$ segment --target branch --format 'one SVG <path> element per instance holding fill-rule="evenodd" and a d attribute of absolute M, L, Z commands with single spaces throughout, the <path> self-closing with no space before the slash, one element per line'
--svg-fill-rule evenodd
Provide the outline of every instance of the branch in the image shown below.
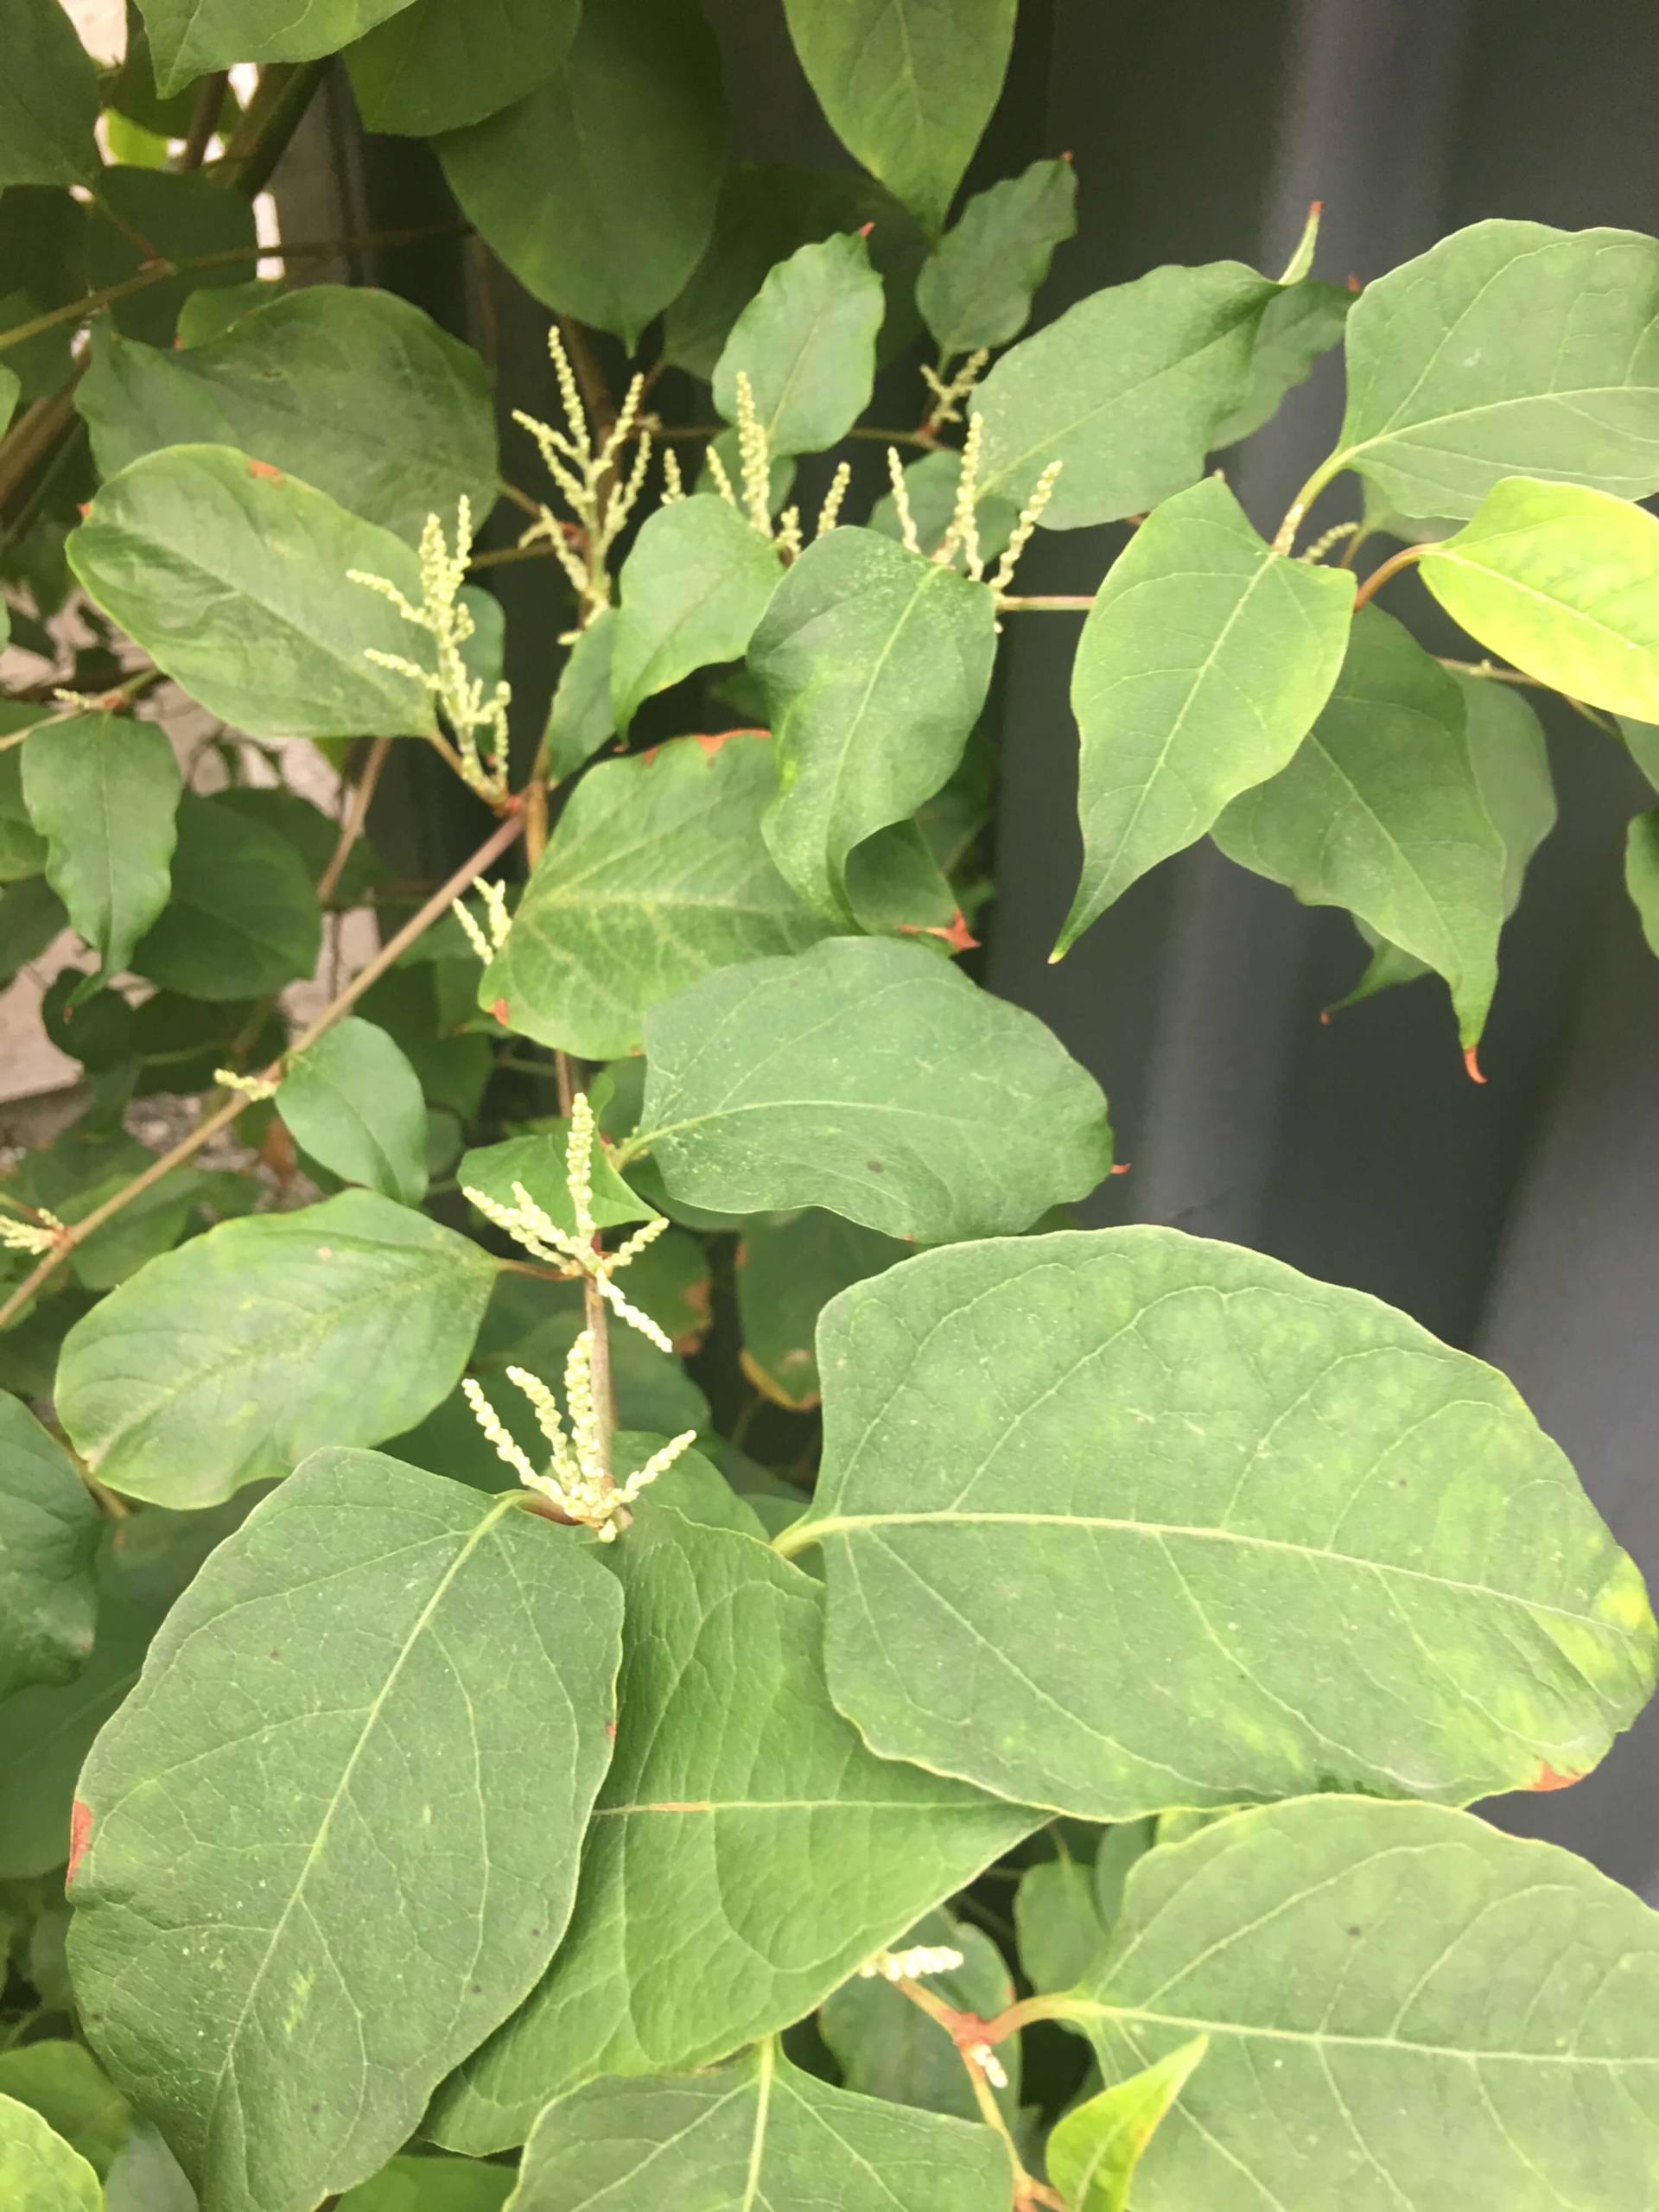
<path fill-rule="evenodd" d="M 1003 596 L 999 602 L 1001 611 L 1086 611 L 1095 605 L 1095 594 L 1052 594 Z"/>
<path fill-rule="evenodd" d="M 180 162 L 181 170 L 194 170 L 200 168 L 217 127 L 230 81 L 228 68 L 211 73 L 203 79 L 198 92 Z"/>
<path fill-rule="evenodd" d="M 363 829 L 366 814 L 392 741 L 383 735 L 373 741 L 361 777 L 354 789 L 334 852 L 315 887 L 320 903 L 326 906 L 336 890 L 347 857 Z"/>
<path fill-rule="evenodd" d="M 1382 563 L 1364 579 L 1356 593 L 1353 607 L 1356 613 L 1373 598 L 1383 584 L 1405 568 L 1420 561 L 1430 548 L 1421 545 L 1409 545 Z"/>
<path fill-rule="evenodd" d="M 984 2050 L 993 2039 L 988 2024 L 976 2014 L 959 2012 L 912 1979 L 902 1978 L 891 1985 L 921 2009 L 949 2034 L 966 2071 L 982 2119 L 1001 2139 L 1009 2162 L 1012 2199 L 1015 2212 L 1030 2212 L 1033 2207 L 1055 2208 L 1055 2212 L 1066 2212 L 1063 2199 L 1026 2170 L 977 2052 Z"/>

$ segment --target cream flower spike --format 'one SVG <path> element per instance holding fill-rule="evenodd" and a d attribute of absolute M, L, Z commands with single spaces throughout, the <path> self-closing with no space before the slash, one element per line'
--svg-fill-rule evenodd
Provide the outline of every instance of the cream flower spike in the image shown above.
<path fill-rule="evenodd" d="M 885 1979 L 894 1983 L 955 1971 L 965 1963 L 962 1952 L 947 1947 L 917 1946 L 898 1955 L 884 1950 L 877 1952 L 857 1969 L 861 1979 Z"/>
<path fill-rule="evenodd" d="M 40 1207 L 36 1222 L 17 1220 L 0 1214 L 0 1249 L 10 1249 L 40 1256 L 53 1249 L 65 1232 L 65 1224 L 47 1209 Z"/>
<path fill-rule="evenodd" d="M 633 377 L 613 423 L 595 446 L 575 376 L 556 326 L 550 326 L 547 337 L 566 427 L 562 431 L 518 410 L 512 417 L 535 438 L 544 465 L 575 518 L 575 537 L 544 503 L 537 519 L 518 539 L 521 548 L 545 538 L 576 594 L 580 610 L 577 629 L 564 634 L 559 642 L 569 643 L 611 602 L 608 554 L 638 500 L 649 464 L 653 439 L 640 418 L 645 381 L 642 373 Z M 618 465 L 622 447 L 637 434 L 636 453 L 626 477 Z M 677 486 L 677 469 L 670 483 Z"/>
<path fill-rule="evenodd" d="M 451 902 L 451 911 L 459 921 L 480 961 L 486 965 L 505 945 L 512 925 L 507 909 L 505 886 L 481 877 L 474 877 L 473 887 L 483 898 L 488 925 L 488 936 L 459 899 Z"/>

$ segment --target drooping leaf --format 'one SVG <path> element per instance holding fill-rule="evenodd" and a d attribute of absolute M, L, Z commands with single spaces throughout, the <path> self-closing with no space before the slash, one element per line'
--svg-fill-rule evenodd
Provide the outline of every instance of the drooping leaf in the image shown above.
<path fill-rule="evenodd" d="M 22 789 L 31 822 L 48 843 L 46 874 L 76 930 L 99 957 L 99 973 L 106 977 L 128 967 L 136 946 L 168 903 L 181 787 L 180 771 L 170 742 L 159 725 L 109 713 L 75 715 L 34 729 L 22 747 Z"/>
<path fill-rule="evenodd" d="M 93 2169 L 31 2107 L 9 2097 L 0 2096 L 0 2184 L 10 2212 L 104 2212 L 103 2193 Z"/>
<path fill-rule="evenodd" d="M 58 1381 L 58 1412 L 77 1450 L 113 1489 L 171 1505 L 207 1505 L 263 1477 L 282 1475 L 321 1443 L 373 1444 L 414 1425 L 453 1388 L 469 1351 L 496 1270 L 480 1246 L 372 1192 L 352 1191 L 298 1213 L 230 1221 L 155 1262 L 100 1304 L 69 1332 Z"/>
<path fill-rule="evenodd" d="M 0 2052 L 0 2098 L 27 2105 L 34 2110 L 103 2177 L 131 2125 L 131 2109 L 83 2044 L 53 2037 Z"/>
<path fill-rule="evenodd" d="M 995 2134 L 986 2127 L 848 2094 L 796 2069 L 767 2043 L 720 2070 L 643 2081 L 602 2081 L 550 2105 L 537 2122 L 521 2166 L 514 2212 L 658 2212 L 666 2203 L 689 2209 L 751 2206 L 755 2212 L 833 2206 L 836 2212 L 1004 2212 L 1008 2196 L 1007 2158 Z"/>
<path fill-rule="evenodd" d="M 296 849 L 280 832 L 218 801 L 187 792 L 177 801 L 177 841 L 171 860 L 171 899 L 130 955 L 135 970 L 167 988 L 199 1000 L 226 1001 L 264 997 L 314 972 L 321 947 L 321 914 L 316 894 Z"/>
<path fill-rule="evenodd" d="M 1249 393 L 1236 411 L 1217 425 L 1211 435 L 1211 446 L 1220 448 L 1242 442 L 1274 416 L 1287 392 L 1306 378 L 1315 360 L 1341 341 L 1356 295 L 1345 288 L 1307 277 L 1280 286 L 1268 303 L 1255 332 Z"/>
<path fill-rule="evenodd" d="M 505 0 L 484 27 L 467 0 L 414 0 L 351 45 L 344 56 L 365 128 L 372 131 L 428 136 L 476 124 L 520 100 L 552 74 L 565 59 L 581 19 L 582 0 Z"/>
<path fill-rule="evenodd" d="M 515 2186 L 518 2176 L 512 2168 L 472 2160 L 435 2155 L 395 2157 L 379 2173 L 345 2193 L 339 2201 L 339 2212 L 499 2212 Z"/>
<path fill-rule="evenodd" d="M 414 305 L 385 291 L 320 284 L 281 295 L 239 318 L 219 336 L 165 352 L 94 329 L 90 366 L 77 391 L 77 407 L 87 421 L 100 474 L 108 478 L 143 455 L 169 445 L 208 443 L 233 448 L 301 479 L 352 512 L 415 543 L 430 512 L 452 532 L 459 498 L 469 498 L 475 525 L 481 524 L 497 499 L 496 440 L 489 386 L 482 361 Z"/>
<path fill-rule="evenodd" d="M 1625 881 L 1649 948 L 1659 957 L 1659 809 L 1633 817 L 1626 834 Z"/>
<path fill-rule="evenodd" d="M 1053 253 L 1076 230 L 1076 175 L 1069 158 L 1034 161 L 1019 177 L 1004 180 L 968 200 L 960 218 L 920 272 L 916 287 L 917 306 L 944 355 L 949 357 L 1001 346 L 1016 337 L 1029 319 L 1034 296 L 1046 276 Z"/>
<path fill-rule="evenodd" d="M 164 98 L 195 77 L 242 61 L 299 61 L 332 54 L 408 3 L 408 0 L 144 0 L 144 19 L 149 33 L 157 90 Z"/>
<path fill-rule="evenodd" d="M 1056 950 L 1064 951 L 1140 874 L 1206 832 L 1229 802 L 1286 767 L 1332 693 L 1347 645 L 1354 585 L 1348 573 L 1291 561 L 1268 550 L 1221 479 L 1210 477 L 1157 508 L 1109 573 L 1083 627 L 1073 669 L 1071 698 L 1081 734 L 1079 813 L 1084 837 L 1084 875 Z"/>
<path fill-rule="evenodd" d="M 984 423 L 979 492 L 1021 506 L 1045 468 L 1057 459 L 1063 464 L 1042 521 L 1046 528 L 1067 529 L 1112 520 L 1145 511 L 1198 480 L 1221 426 L 1244 404 L 1252 387 L 1256 328 L 1279 288 L 1240 263 L 1219 262 L 1196 268 L 1163 267 L 1133 283 L 1097 291 L 1008 351 L 976 392 L 972 406 Z"/>
<path fill-rule="evenodd" d="M 254 274 L 257 256 L 256 229 L 251 203 L 241 194 L 226 191 L 200 172 L 173 172 L 118 162 L 98 173 L 99 200 L 90 211 L 86 245 L 87 278 L 95 289 L 123 283 L 143 272 L 153 257 L 184 264 L 202 256 L 234 254 L 237 257 L 148 284 L 113 303 L 111 311 L 116 327 L 129 337 L 162 347 L 171 345 L 183 302 L 195 289 L 238 284 Z"/>
<path fill-rule="evenodd" d="M 314 1159 L 347 1182 L 362 1184 L 409 1206 L 417 1206 L 426 1193 L 426 1111 L 418 1077 L 387 1033 L 365 1020 L 347 1016 L 288 1063 L 276 1100 L 277 1110 L 298 1144 Z"/>
<path fill-rule="evenodd" d="M 777 1402 L 800 1410 L 817 1404 L 821 1379 L 814 1346 L 817 1316 L 830 1299 L 855 1281 L 880 1271 L 907 1255 L 903 1243 L 828 1212 L 810 1208 L 792 1216 L 758 1218 L 747 1230 L 738 1250 L 735 1274 L 744 1371 L 755 1387 Z"/>
<path fill-rule="evenodd" d="M 104 486 L 66 548 L 72 569 L 92 597 L 204 707 L 251 734 L 273 739 L 353 734 L 423 735 L 436 728 L 430 695 L 409 677 L 365 658 L 372 646 L 422 665 L 426 639 L 378 594 L 346 581 L 352 569 L 388 577 L 417 606 L 422 595 L 416 555 L 399 537 L 348 512 L 324 493 L 226 447 L 177 445 L 139 458 Z"/>
<path fill-rule="evenodd" d="M 853 2093 L 973 2121 L 980 2117 L 971 2084 L 953 2042 L 942 2027 L 883 1977 L 855 1975 L 826 1999 L 818 2014 L 820 2033 L 841 2069 L 842 2085 Z M 996 1945 L 981 1929 L 940 1908 L 926 1915 L 888 1947 L 898 1953 L 917 1945 L 955 1949 L 963 1958 L 962 1967 L 926 1977 L 925 1988 L 957 2010 L 989 2018 L 1015 2001 L 1013 1980 Z M 1017 2038 L 1004 2049 L 1007 2086 L 997 2094 L 1006 2120 L 1016 2126 L 1020 2109 L 1020 2054 Z"/>
<path fill-rule="evenodd" d="M 427 2131 L 445 2145 L 477 2153 L 522 2140 L 543 2104 L 601 2075 L 661 2073 L 711 2062 L 808 2012 L 859 1963 L 964 1882 L 1033 1823 L 1029 1813 L 921 1770 L 873 1758 L 829 1702 L 820 1667 L 821 1589 L 752 1536 L 693 1522 L 645 1494 L 633 1526 L 605 1554 L 626 1601 L 615 1755 L 595 1809 L 569 1935 L 531 1998 L 439 2093 Z"/>
<path fill-rule="evenodd" d="M 8 60 L 0 85 L 0 185 L 64 186 L 89 183 L 99 168 L 92 133 L 99 114 L 97 71 L 66 10 L 54 0 L 5 0 L 0 13 L 0 36 Z"/>
<path fill-rule="evenodd" d="M 537 299 L 636 346 L 646 324 L 680 291 L 709 239 L 721 177 L 724 110 L 718 51 L 696 0 L 589 0 L 568 55 L 545 83 L 503 112 L 435 142 L 454 195 L 488 244 Z"/>
<path fill-rule="evenodd" d="M 796 957 L 759 960 L 712 976 L 646 1017 L 648 1073 L 641 1131 L 622 1154 L 648 1148 L 671 1196 L 719 1211 L 746 1213 L 802 1206 L 821 1206 L 890 1236 L 936 1242 L 1017 1232 L 1052 1205 L 1086 1195 L 1109 1171 L 1110 1138 L 1100 1089 L 1035 1017 L 993 997 L 937 957 L 902 941 L 837 938 Z"/>
<path fill-rule="evenodd" d="M 869 403 L 875 369 L 875 340 L 885 314 L 884 289 L 861 236 L 842 234 L 802 246 L 769 272 L 755 297 L 741 311 L 714 370 L 713 391 L 716 409 L 729 423 L 739 421 L 737 377 L 743 372 L 749 378 L 757 416 L 773 456 L 818 452 L 839 442 Z"/>
<path fill-rule="evenodd" d="M 1427 550 L 1421 563 L 1423 581 L 1451 615 L 1483 645 L 1540 680 L 1582 701 L 1645 721 L 1659 720 L 1659 620 L 1652 611 L 1659 579 L 1659 521 L 1639 507 L 1599 490 L 1516 477 L 1496 485 L 1463 531 Z M 1659 396 L 1653 409 L 1659 438 Z"/>
<path fill-rule="evenodd" d="M 785 575 L 752 640 L 747 664 L 766 693 L 778 756 L 779 794 L 765 820 L 766 840 L 781 873 L 811 906 L 845 929 L 857 927 L 844 882 L 847 856 L 866 836 L 907 817 L 945 783 L 960 757 L 988 686 L 995 645 L 995 608 L 988 591 L 951 569 L 910 552 L 870 531 L 849 527 L 817 540 Z"/>
<path fill-rule="evenodd" d="M 78 1671 L 92 1646 L 95 1601 L 92 1568 L 99 1532 L 99 1516 L 88 1491 L 66 1455 L 18 1398 L 0 1395 L 0 1700 L 33 1683 L 63 1683 Z"/>
<path fill-rule="evenodd" d="M 607 607 L 578 635 L 559 677 L 550 710 L 545 741 L 549 779 L 556 783 L 573 773 L 615 733 L 616 723 L 612 704 L 611 653 L 616 617 L 614 609 Z"/>
<path fill-rule="evenodd" d="M 825 934 L 826 925 L 798 899 L 775 868 L 760 834 L 762 812 L 777 791 L 772 749 L 765 738 L 744 734 L 718 741 L 683 740 L 590 771 L 570 798 L 527 888 L 507 942 L 480 984 L 480 1003 L 505 1005 L 508 1026 L 539 1040 L 594 1061 L 635 1051 L 649 1007 L 726 964 L 799 950 Z"/>
<path fill-rule="evenodd" d="M 582 1834 L 608 1758 L 622 1605 L 586 1537 L 378 1454 L 324 1449 L 215 1553 L 156 1637 L 138 1688 L 100 1738 L 80 1780 L 85 1847 L 73 1876 L 72 1969 L 89 2037 L 131 2101 L 161 2126 L 207 2204 L 256 2212 L 299 2212 L 374 2172 L 410 2135 L 435 2082 L 520 2000 L 556 1947 L 571 1909 Z"/>
<path fill-rule="evenodd" d="M 944 8 L 935 0 L 784 0 L 791 35 L 804 69 L 836 135 L 861 162 L 911 209 L 934 238 L 942 232 L 955 191 L 994 109 L 1007 64 L 1014 31 L 1015 0 L 961 0 Z"/>
<path fill-rule="evenodd" d="M 1086 1993 L 1102 2006 L 1092 2028 L 1108 2080 L 1155 2061 L 1202 2031 L 1211 2048 L 1145 2153 L 1134 2201 L 1151 2208 L 1247 2202 L 1320 2212 L 1347 2198 L 1414 2212 L 1442 2212 L 1452 2174 L 1466 2202 L 1543 2212 L 1570 2204 L 1604 2212 L 1644 2201 L 1659 2166 L 1652 2102 L 1659 1919 L 1635 1897 L 1576 1857 L 1438 1807 L 1321 1796 L 1242 1813 L 1145 1858 L 1130 1884 L 1122 1922 Z"/>
<path fill-rule="evenodd" d="M 1076 2212 L 1127 2212 L 1136 2173 L 1146 2150 L 1209 2050 L 1209 2037 L 1201 2035 L 1177 2046 L 1143 2070 L 1103 2091 L 1065 2113 L 1049 2137 L 1046 2154 L 1051 2178 Z"/>
<path fill-rule="evenodd" d="M 697 494 L 675 502 L 651 515 L 639 534 L 619 576 L 620 599 L 610 634 L 612 726 L 626 735 L 634 714 L 644 701 L 702 667 L 741 658 L 783 573 L 773 545 L 721 498 Z"/>
<path fill-rule="evenodd" d="M 1137 1227 L 931 1252 L 841 1294 L 818 1325 L 826 1421 L 823 1467 L 811 1512 L 785 1542 L 823 1541 L 829 1591 L 827 1660 L 833 1695 L 875 1750 L 1088 1818 L 1115 1821 L 1325 1787 L 1459 1802 L 1586 1771 L 1647 1699 L 1658 1643 L 1639 1575 L 1506 1380 L 1366 1295 L 1313 1282 L 1274 1260 L 1161 1228 Z"/>
<path fill-rule="evenodd" d="M 1022 1874 L 1014 1897 L 1014 1919 L 1020 1966 L 1035 1991 L 1066 1991 L 1081 1980 L 1105 1940 L 1106 1930 L 1099 1915 L 1094 1892 L 1094 1868 L 1062 1848 L 1056 1857 L 1031 1865 Z"/>
<path fill-rule="evenodd" d="M 1304 903 L 1343 906 L 1446 977 L 1465 1044 L 1471 1046 L 1480 1036 L 1496 981 L 1497 938 L 1504 916 L 1505 846 L 1484 806 L 1471 755 L 1464 698 L 1454 682 L 1394 619 L 1372 605 L 1354 618 L 1344 661 L 1328 705 L 1287 768 L 1230 804 L 1214 825 L 1215 840 L 1230 859 L 1290 888 Z"/>
<path fill-rule="evenodd" d="M 921 551 L 931 556 L 942 544 L 954 514 L 961 470 L 960 454 L 953 449 L 940 448 L 905 467 L 904 474 L 906 498 Z M 976 518 L 981 559 L 993 563 L 1006 547 L 1018 519 L 1018 507 L 995 497 L 977 505 Z M 904 532 L 894 493 L 887 492 L 871 512 L 868 527 L 902 543 Z M 965 570 L 966 548 L 957 547 L 952 565 Z"/>

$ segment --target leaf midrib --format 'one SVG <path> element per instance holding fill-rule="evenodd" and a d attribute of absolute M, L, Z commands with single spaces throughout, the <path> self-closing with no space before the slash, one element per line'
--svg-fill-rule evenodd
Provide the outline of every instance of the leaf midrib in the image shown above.
<path fill-rule="evenodd" d="M 1259 2038 L 1318 2048 L 1325 2046 L 1395 2051 L 1408 2056 L 1452 2059 L 1477 2068 L 1485 2063 L 1594 2067 L 1621 2069 L 1637 2067 L 1659 2067 L 1659 2053 L 1643 2057 L 1584 2054 L 1575 2051 L 1544 2052 L 1463 2049 L 1382 2035 L 1365 2036 L 1321 2030 L 1290 2029 L 1184 2015 L 1147 2007 L 1113 2005 L 1094 2000 L 1077 2000 L 1075 2010 L 1079 2019 L 1109 2021 L 1129 2020 L 1243 2039 Z"/>

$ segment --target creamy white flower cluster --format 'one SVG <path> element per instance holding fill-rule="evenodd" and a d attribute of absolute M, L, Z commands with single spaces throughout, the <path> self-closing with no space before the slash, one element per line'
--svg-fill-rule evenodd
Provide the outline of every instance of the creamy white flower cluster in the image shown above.
<path fill-rule="evenodd" d="M 35 1221 L 20 1220 L 0 1215 L 0 1248 L 40 1255 L 52 1250 L 65 1232 L 65 1224 L 48 1209 L 38 1208 Z"/>
<path fill-rule="evenodd" d="M 963 1955 L 952 1948 L 917 1946 L 898 1955 L 883 1949 L 865 1961 L 857 1971 L 861 1979 L 884 1979 L 895 1983 L 954 1971 L 964 1965 Z"/>
<path fill-rule="evenodd" d="M 968 575 L 976 581 L 986 581 L 978 535 L 976 509 L 984 417 L 971 416 L 961 454 L 961 466 L 952 518 L 945 535 L 930 556 L 936 563 L 950 564 L 962 550 Z M 1011 587 L 1017 564 L 1050 499 L 1063 463 L 1056 459 L 1043 470 L 1027 500 L 997 568 L 987 582 L 995 600 L 1001 601 Z M 897 448 L 887 447 L 889 473 L 903 543 L 912 553 L 923 551 L 909 499 L 907 483 Z"/>
<path fill-rule="evenodd" d="M 460 899 L 451 901 L 451 910 L 459 921 L 479 959 L 486 965 L 504 949 L 511 930 L 511 918 L 507 911 L 505 887 L 481 877 L 474 877 L 473 887 L 482 896 L 488 925 L 488 936 Z"/>
<path fill-rule="evenodd" d="M 609 552 L 637 502 L 648 468 L 652 442 L 650 429 L 640 425 L 645 376 L 634 376 L 614 421 L 596 447 L 572 369 L 556 326 L 550 326 L 547 337 L 566 425 L 562 431 L 519 410 L 512 416 L 537 442 L 543 461 L 576 518 L 574 529 L 558 518 L 546 504 L 518 542 L 524 547 L 545 538 L 576 593 L 580 610 L 577 630 L 563 634 L 559 642 L 569 643 L 610 603 Z M 623 446 L 638 432 L 634 461 L 625 478 L 617 464 Z"/>

